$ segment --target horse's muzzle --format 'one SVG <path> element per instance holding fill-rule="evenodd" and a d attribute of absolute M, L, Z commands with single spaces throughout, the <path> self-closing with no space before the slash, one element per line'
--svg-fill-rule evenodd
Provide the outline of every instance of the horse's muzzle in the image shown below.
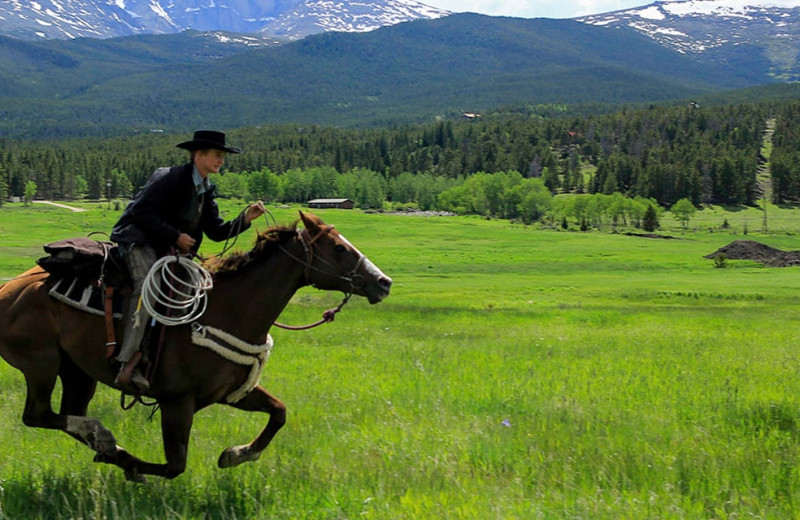
<path fill-rule="evenodd" d="M 363 291 L 364 295 L 368 300 L 370 304 L 375 304 L 380 302 L 389 295 L 391 286 L 393 282 L 391 278 L 386 275 L 373 263 L 369 259 L 365 259 L 363 267 L 366 272 L 365 278 L 369 281 L 364 284 Z"/>

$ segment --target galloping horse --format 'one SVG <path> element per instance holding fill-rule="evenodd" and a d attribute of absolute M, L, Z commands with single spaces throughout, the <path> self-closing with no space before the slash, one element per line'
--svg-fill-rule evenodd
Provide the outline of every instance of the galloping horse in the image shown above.
<path fill-rule="evenodd" d="M 26 426 L 62 430 L 95 450 L 94 461 L 118 465 L 129 480 L 141 480 L 146 473 L 172 479 L 185 471 L 193 414 L 210 404 L 225 403 L 242 410 L 266 412 L 270 417 L 264 429 L 248 444 L 227 448 L 217 460 L 221 469 L 257 459 L 285 422 L 286 406 L 256 383 L 264 360 L 239 363 L 261 347 L 272 343 L 268 331 L 297 290 L 308 285 L 323 289 L 365 296 L 372 305 L 388 296 L 392 281 L 333 228 L 314 215 L 301 212 L 302 231 L 293 226 L 275 227 L 260 234 L 252 251 L 225 256 L 210 267 L 215 284 L 208 294 L 206 312 L 193 324 L 166 328 L 160 358 L 151 376 L 149 396 L 160 404 L 162 437 L 166 464 L 146 463 L 118 446 L 112 433 L 96 418 L 85 417 L 98 382 L 114 387 L 115 374 L 105 356 L 106 331 L 103 318 L 76 309 L 47 295 L 54 277 L 37 266 L 0 287 L 0 356 L 24 374 L 28 391 L 22 420 Z M 51 409 L 51 396 L 58 377 L 61 381 L 62 397 L 58 414 Z M 214 348 L 200 348 L 202 341 L 214 343 Z M 218 345 L 235 345 L 234 352 L 224 356 L 229 347 Z M 117 323 L 117 338 L 123 328 Z"/>

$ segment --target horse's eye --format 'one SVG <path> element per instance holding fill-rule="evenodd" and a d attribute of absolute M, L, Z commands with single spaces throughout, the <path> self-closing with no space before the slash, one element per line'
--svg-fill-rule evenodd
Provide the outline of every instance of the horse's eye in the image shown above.
<path fill-rule="evenodd" d="M 334 249 L 338 253 L 344 253 L 346 250 L 345 246 L 341 245 L 342 244 L 337 244 Z"/>

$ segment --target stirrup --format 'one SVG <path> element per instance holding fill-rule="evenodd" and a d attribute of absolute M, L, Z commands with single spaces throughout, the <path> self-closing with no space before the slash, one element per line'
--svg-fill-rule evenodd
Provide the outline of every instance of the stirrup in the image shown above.
<path fill-rule="evenodd" d="M 148 391 L 150 386 L 149 382 L 141 372 L 137 369 L 137 365 L 142 356 L 141 352 L 136 352 L 129 362 L 123 363 L 119 372 L 115 379 L 115 384 L 121 386 L 123 390 L 132 395 L 139 395 Z"/>
<path fill-rule="evenodd" d="M 132 395 L 139 395 L 145 393 L 149 390 L 149 382 L 140 371 L 133 368 L 131 363 L 126 363 L 122 368 L 115 380 L 115 384 L 121 387 L 122 390 Z"/>

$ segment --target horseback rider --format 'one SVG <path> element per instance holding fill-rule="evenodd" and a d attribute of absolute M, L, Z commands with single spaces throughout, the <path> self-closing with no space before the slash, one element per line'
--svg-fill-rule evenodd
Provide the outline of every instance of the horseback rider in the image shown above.
<path fill-rule="evenodd" d="M 237 217 L 226 222 L 220 217 L 213 187 L 208 178 L 210 174 L 219 173 L 227 153 L 241 153 L 240 149 L 228 146 L 223 131 L 199 130 L 194 133 L 192 140 L 180 143 L 177 147 L 190 151 L 190 162 L 184 165 L 157 169 L 140 192 L 124 211 L 112 230 L 111 239 L 118 243 L 132 279 L 133 291 L 125 306 L 123 314 L 124 333 L 122 346 L 116 358 L 122 365 L 115 382 L 131 393 L 145 393 L 149 388 L 149 381 L 136 366 L 139 356 L 132 360 L 139 351 L 149 316 L 140 301 L 144 282 L 153 264 L 173 248 L 184 254 L 193 254 L 198 251 L 204 234 L 214 241 L 223 241 L 249 228 L 251 221 L 265 213 L 261 202 L 251 204 Z"/>

